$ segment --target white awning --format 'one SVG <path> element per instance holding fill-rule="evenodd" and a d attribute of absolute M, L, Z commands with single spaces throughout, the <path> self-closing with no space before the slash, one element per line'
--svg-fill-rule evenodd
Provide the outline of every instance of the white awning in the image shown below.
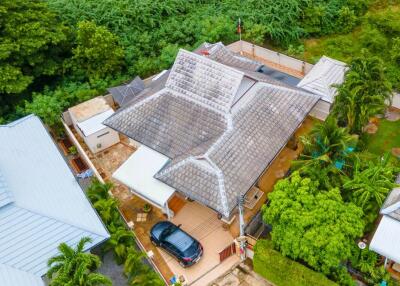
<path fill-rule="evenodd" d="M 396 263 L 400 263 L 400 222 L 388 216 L 384 215 L 381 220 L 370 244 L 370 249 L 396 262 Z"/>
<path fill-rule="evenodd" d="M 106 125 L 101 124 L 115 112 L 111 109 L 111 108 L 106 111 L 96 115 L 84 121 L 77 124 L 78 126 L 86 137 L 108 127 L 104 126 Z"/>
<path fill-rule="evenodd" d="M 143 145 L 142 145 L 115 171 L 112 177 L 129 187 L 135 193 L 157 206 L 163 208 L 168 200 L 174 193 L 175 189 L 154 178 L 154 175 L 170 160 L 165 156 Z"/>

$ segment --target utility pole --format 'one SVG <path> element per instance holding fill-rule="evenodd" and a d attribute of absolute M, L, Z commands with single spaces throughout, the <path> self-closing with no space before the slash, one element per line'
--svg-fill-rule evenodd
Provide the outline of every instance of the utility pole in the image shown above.
<path fill-rule="evenodd" d="M 237 239 L 240 244 L 240 257 L 242 261 L 244 261 L 246 257 L 246 251 L 245 253 L 246 247 L 246 238 L 244 232 L 244 224 L 245 226 L 244 219 L 244 211 L 243 207 L 244 201 L 244 196 L 239 196 L 238 200 L 239 216 L 239 223 L 240 235 Z"/>

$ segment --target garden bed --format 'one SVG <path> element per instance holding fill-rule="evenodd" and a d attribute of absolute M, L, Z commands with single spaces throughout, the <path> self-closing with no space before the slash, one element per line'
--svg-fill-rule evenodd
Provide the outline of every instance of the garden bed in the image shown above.
<path fill-rule="evenodd" d="M 333 286 L 337 284 L 329 280 L 322 274 L 314 271 L 297 262 L 285 257 L 277 251 L 272 249 L 272 242 L 267 240 L 259 240 L 254 248 L 255 253 L 253 263 L 254 267 L 254 271 L 261 275 L 269 281 L 276 285 L 283 286 L 307 286 L 311 285 L 316 286 Z"/>

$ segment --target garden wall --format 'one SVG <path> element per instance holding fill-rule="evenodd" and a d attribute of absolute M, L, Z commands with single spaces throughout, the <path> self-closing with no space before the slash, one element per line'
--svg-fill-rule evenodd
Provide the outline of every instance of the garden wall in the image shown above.
<path fill-rule="evenodd" d="M 238 41 L 228 45 L 229 49 L 237 53 L 242 52 L 253 57 L 257 59 L 258 58 L 263 59 L 277 65 L 283 66 L 291 69 L 296 71 L 304 76 L 306 74 L 312 69 L 313 65 L 308 63 L 280 53 L 275 51 L 264 48 L 245 41 Z"/>
<path fill-rule="evenodd" d="M 269 281 L 276 285 L 283 286 L 337 286 L 337 284 L 327 278 L 322 274 L 314 271 L 297 262 L 285 257 L 277 251 L 272 249 L 272 242 L 267 240 L 258 240 L 254 248 L 254 257 L 253 259 L 254 271 L 264 277 Z"/>

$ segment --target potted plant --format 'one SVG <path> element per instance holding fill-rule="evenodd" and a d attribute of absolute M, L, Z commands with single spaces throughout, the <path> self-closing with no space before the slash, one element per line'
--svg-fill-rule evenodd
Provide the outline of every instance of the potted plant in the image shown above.
<path fill-rule="evenodd" d="M 146 213 L 150 213 L 152 209 L 152 206 L 150 204 L 146 203 L 147 204 L 144 204 L 143 208 L 143 212 Z"/>
<path fill-rule="evenodd" d="M 68 150 L 70 155 L 76 155 L 78 153 L 77 148 L 76 146 L 70 146 Z"/>

